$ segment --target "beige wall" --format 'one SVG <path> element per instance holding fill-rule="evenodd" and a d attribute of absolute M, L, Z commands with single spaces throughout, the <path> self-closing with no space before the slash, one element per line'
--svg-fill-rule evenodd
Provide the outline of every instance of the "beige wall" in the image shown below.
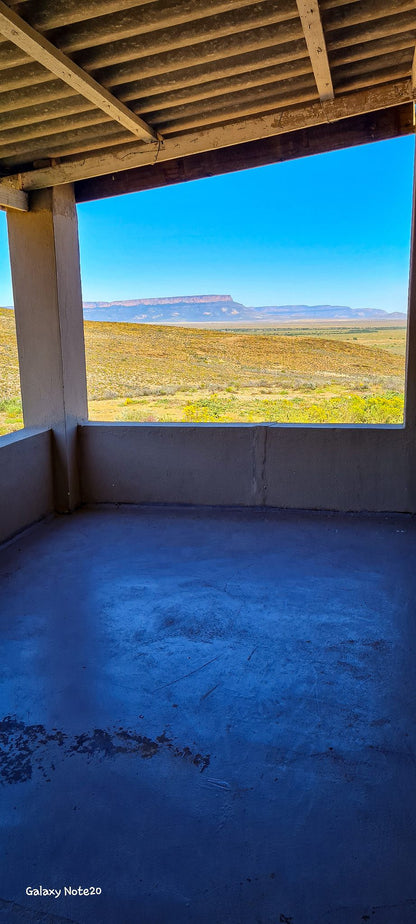
<path fill-rule="evenodd" d="M 416 512 L 416 453 L 407 429 L 400 427 L 388 427 L 273 425 L 168 425 L 87 423 L 79 427 L 79 436 L 82 501 L 86 503 L 151 503 L 259 506 L 350 511 Z M 0 542 L 33 523 L 54 511 L 54 492 L 52 461 L 52 430 L 23 431 L 0 438 Z"/>
<path fill-rule="evenodd" d="M 405 427 L 387 427 L 272 425 L 166 425 L 89 423 L 79 427 L 82 497 L 83 503 L 152 503 L 259 506 L 356 511 L 416 512 L 416 453 Z M 0 541 L 4 541 L 32 523 L 53 512 L 52 431 L 23 431 L 0 438 Z"/>
<path fill-rule="evenodd" d="M 22 430 L 17 433 L 0 437 L 0 543 L 34 522 L 51 513 L 54 507 L 51 456 L 51 431 L 47 430 L 38 431 Z"/>
<path fill-rule="evenodd" d="M 80 426 L 82 497 L 84 503 L 158 503 L 289 507 L 307 509 L 317 509 L 415 512 L 416 508 L 415 454 L 407 430 L 402 427 L 389 427 L 274 425 L 167 425 L 90 423 Z"/>

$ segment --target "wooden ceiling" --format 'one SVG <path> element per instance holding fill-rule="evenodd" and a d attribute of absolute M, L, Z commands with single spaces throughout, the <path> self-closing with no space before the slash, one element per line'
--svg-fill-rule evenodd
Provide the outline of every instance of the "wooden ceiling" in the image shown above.
<path fill-rule="evenodd" d="M 296 149 L 296 134 L 307 154 L 309 133 L 312 150 L 340 146 L 349 124 L 357 143 L 412 131 L 415 88 L 416 0 L 318 0 L 216 0 L 49 0 L 0 0 L 0 168 L 2 197 L 15 198 L 16 207 L 24 207 L 20 192 L 65 182 L 81 182 L 80 198 L 88 198 L 88 180 L 99 177 L 108 178 L 90 186 L 91 196 L 120 191 L 114 176 L 137 176 L 135 188 L 148 188 L 152 171 L 157 186 L 162 174 L 169 181 L 167 165 L 198 156 L 202 175 L 225 171 L 235 155 L 240 166 L 252 166 L 254 141 L 263 144 L 266 158 L 283 159 Z M 140 184 L 140 168 L 147 168 L 147 179 Z"/>

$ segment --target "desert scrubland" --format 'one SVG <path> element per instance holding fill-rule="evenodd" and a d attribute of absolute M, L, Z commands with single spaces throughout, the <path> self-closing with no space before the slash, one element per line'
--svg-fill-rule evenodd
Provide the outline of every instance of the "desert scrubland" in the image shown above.
<path fill-rule="evenodd" d="M 90 418 L 94 420 L 220 422 L 401 423 L 403 419 L 406 329 L 404 322 L 328 322 L 317 324 L 302 322 L 300 326 L 276 324 L 260 328 L 248 325 L 232 330 L 145 324 L 96 322 L 85 321 L 85 334 Z M 0 308 L 0 434 L 22 427 L 17 351 L 13 311 Z"/>

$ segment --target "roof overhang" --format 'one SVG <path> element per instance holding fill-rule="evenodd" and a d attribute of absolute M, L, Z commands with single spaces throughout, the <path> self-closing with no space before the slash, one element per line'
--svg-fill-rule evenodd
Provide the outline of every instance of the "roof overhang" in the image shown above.
<path fill-rule="evenodd" d="M 416 8 L 414 0 L 398 0 L 393 9 L 389 0 L 271 0 L 186 0 L 70 0 L 62 6 L 46 0 L 0 0 L 0 142 L 0 207 L 27 209 L 30 190 L 75 182 L 78 201 L 139 190 L 407 134 L 414 131 L 413 106 L 416 82 Z"/>

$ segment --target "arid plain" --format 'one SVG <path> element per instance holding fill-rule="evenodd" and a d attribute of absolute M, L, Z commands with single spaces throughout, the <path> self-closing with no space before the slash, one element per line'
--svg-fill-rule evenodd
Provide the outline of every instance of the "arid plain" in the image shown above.
<path fill-rule="evenodd" d="M 85 331 L 90 419 L 101 420 L 170 422 L 177 421 L 206 422 L 403 423 L 406 332 L 406 322 L 365 319 L 361 322 L 337 321 L 264 324 L 260 327 L 239 323 L 237 328 L 219 329 L 219 325 L 182 326 L 85 321 Z M 23 426 L 20 398 L 18 363 L 13 311 L 0 308 L 0 434 Z"/>

